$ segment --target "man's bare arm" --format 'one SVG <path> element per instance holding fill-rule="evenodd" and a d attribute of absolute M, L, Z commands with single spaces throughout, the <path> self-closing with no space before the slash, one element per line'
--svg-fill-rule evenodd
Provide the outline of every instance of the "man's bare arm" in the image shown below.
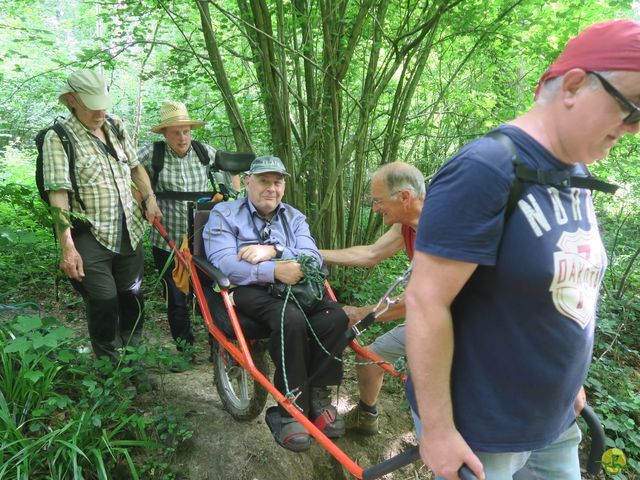
<path fill-rule="evenodd" d="M 142 197 L 145 207 L 145 214 L 147 221 L 152 225 L 154 218 L 162 219 L 163 215 L 158 206 L 152 188 L 150 179 L 145 169 L 141 164 L 139 164 L 131 169 L 131 177 Z"/>
<path fill-rule="evenodd" d="M 401 295 L 397 303 L 390 306 L 386 311 L 376 318 L 376 322 L 385 322 L 397 320 L 406 317 L 406 306 L 405 304 L 404 295 Z M 345 305 L 344 310 L 349 319 L 349 326 L 352 326 L 361 320 L 367 315 L 373 311 L 376 305 L 376 304 L 359 307 Z"/>
<path fill-rule="evenodd" d="M 479 479 L 484 479 L 482 464 L 456 429 L 453 418 L 453 409 L 450 391 L 450 378 L 454 347 L 453 326 L 450 307 L 452 302 L 478 265 L 444 259 L 416 251 L 411 279 L 406 293 L 407 311 L 407 354 L 423 431 L 420 441 L 420 450 L 422 458 L 435 474 L 450 480 L 458 480 L 458 471 L 463 464 L 468 465 Z"/>
<path fill-rule="evenodd" d="M 395 224 L 373 244 L 364 246 L 354 246 L 346 249 L 328 250 L 319 250 L 325 263 L 332 265 L 337 265 L 359 267 L 373 267 L 383 260 L 390 257 L 399 251 L 404 247 L 400 224 Z"/>
<path fill-rule="evenodd" d="M 71 221 L 69 211 L 70 211 L 67 190 L 58 190 L 49 192 L 49 201 L 51 208 L 51 213 L 60 247 L 61 254 L 60 267 L 68 277 L 77 281 L 82 281 L 84 274 L 82 258 L 76 249 L 75 244 L 71 235 Z"/>
<path fill-rule="evenodd" d="M 232 186 L 237 192 L 241 192 L 242 187 L 240 177 L 239 175 L 235 175 L 231 177 Z"/>

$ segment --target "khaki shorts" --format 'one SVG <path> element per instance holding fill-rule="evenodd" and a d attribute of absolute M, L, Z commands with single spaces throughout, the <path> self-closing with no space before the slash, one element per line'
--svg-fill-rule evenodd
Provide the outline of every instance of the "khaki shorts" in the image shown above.
<path fill-rule="evenodd" d="M 367 349 L 374 353 L 382 359 L 392 364 L 392 365 L 400 358 L 406 356 L 405 345 L 405 323 L 403 322 L 384 334 L 378 337 Z"/>

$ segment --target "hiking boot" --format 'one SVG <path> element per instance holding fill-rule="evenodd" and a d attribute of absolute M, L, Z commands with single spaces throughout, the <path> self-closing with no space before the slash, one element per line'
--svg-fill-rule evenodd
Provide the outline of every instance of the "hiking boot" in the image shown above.
<path fill-rule="evenodd" d="M 366 411 L 361 408 L 360 405 L 356 405 L 344 415 L 344 420 L 347 430 L 353 430 L 366 435 L 374 435 L 378 433 L 379 420 L 378 413 L 374 414 Z"/>
<path fill-rule="evenodd" d="M 341 416 L 339 416 L 335 407 L 331 404 L 330 391 L 328 387 L 312 387 L 311 392 L 311 405 L 310 418 L 327 437 L 332 438 L 337 438 L 345 434 L 345 423 Z"/>
<path fill-rule="evenodd" d="M 265 422 L 268 426 L 276 441 L 279 445 L 293 452 L 301 452 L 309 449 L 311 445 L 311 438 L 305 427 L 294 418 L 287 415 L 283 416 L 277 406 L 272 406 L 266 409 L 265 416 Z"/>

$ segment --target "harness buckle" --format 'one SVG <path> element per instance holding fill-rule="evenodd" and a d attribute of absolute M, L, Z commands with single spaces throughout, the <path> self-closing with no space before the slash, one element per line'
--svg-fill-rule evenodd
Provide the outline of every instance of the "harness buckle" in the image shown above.
<path fill-rule="evenodd" d="M 405 286 L 408 282 L 410 278 L 412 270 L 412 264 L 404 273 L 395 280 L 380 299 L 372 311 L 376 319 L 383 314 L 393 305 L 397 304 L 400 300 L 400 296 L 390 297 L 394 290 L 400 286 Z"/>

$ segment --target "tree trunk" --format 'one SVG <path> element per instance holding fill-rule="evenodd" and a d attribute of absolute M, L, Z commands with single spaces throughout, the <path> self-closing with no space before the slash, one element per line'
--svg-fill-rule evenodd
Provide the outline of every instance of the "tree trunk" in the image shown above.
<path fill-rule="evenodd" d="M 200 15 L 202 29 L 210 63 L 214 73 L 216 83 L 222 96 L 223 101 L 237 150 L 241 152 L 251 152 L 253 149 L 249 135 L 246 129 L 233 92 L 229 83 L 213 29 L 211 19 L 208 2 L 201 0 L 196 0 L 196 4 Z"/>

